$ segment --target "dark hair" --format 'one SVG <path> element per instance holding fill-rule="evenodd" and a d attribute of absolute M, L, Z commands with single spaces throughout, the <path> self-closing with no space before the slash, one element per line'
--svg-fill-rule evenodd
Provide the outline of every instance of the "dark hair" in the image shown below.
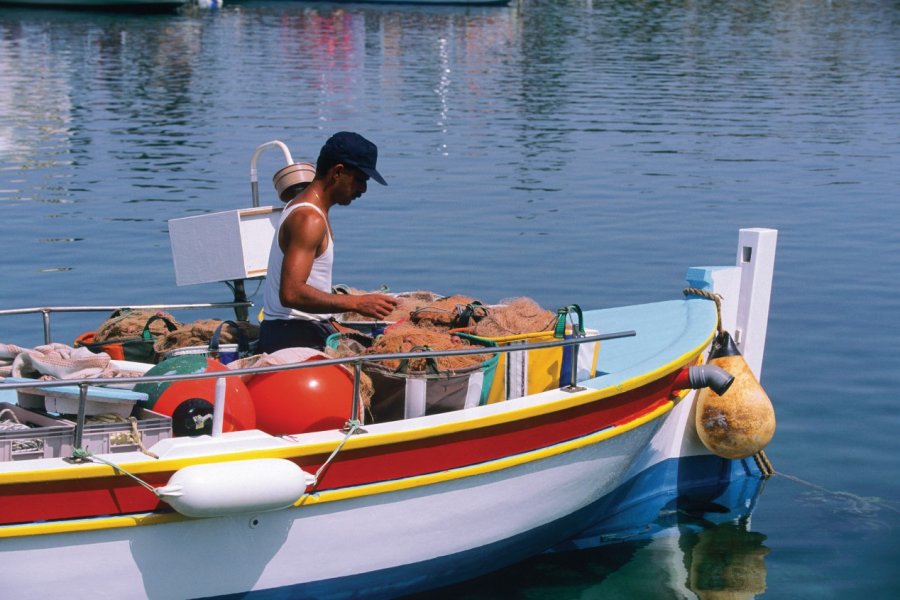
<path fill-rule="evenodd" d="M 291 200 L 309 186 L 309 182 L 301 182 L 287 188 L 281 193 L 280 198 L 283 202 L 287 202 Z"/>
<path fill-rule="evenodd" d="M 333 166 L 342 162 L 331 154 L 322 149 L 317 159 L 316 166 L 316 177 L 320 176 L 324 177 Z"/>

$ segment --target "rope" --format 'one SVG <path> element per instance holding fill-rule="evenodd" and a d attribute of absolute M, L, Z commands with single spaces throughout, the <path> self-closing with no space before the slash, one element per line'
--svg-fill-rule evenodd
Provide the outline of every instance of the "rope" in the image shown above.
<path fill-rule="evenodd" d="M 24 425 L 20 422 L 16 415 L 12 410 L 7 408 L 0 411 L 0 423 L 4 422 L 10 422 L 14 425 L 23 425 L 27 429 L 27 425 Z M 22 427 L 18 427 L 6 426 L 10 429 L 21 429 Z"/>
<path fill-rule="evenodd" d="M 0 413 L 0 432 L 24 431 L 30 431 L 31 429 L 28 424 L 21 423 L 15 413 L 10 409 L 3 409 Z M 15 437 L 11 442 L 11 451 L 14 453 L 35 452 L 43 449 L 44 445 L 42 439 L 33 438 L 32 439 Z"/>
<path fill-rule="evenodd" d="M 82 463 L 92 461 L 100 462 L 113 468 L 118 473 L 129 477 L 156 496 L 161 497 L 157 488 L 113 462 L 92 454 L 88 449 L 78 448 L 73 451 L 72 462 Z M 314 491 L 327 467 L 332 463 L 349 438 L 361 428 L 361 422 L 355 419 L 348 422 L 348 429 L 346 434 L 328 458 L 315 473 L 313 482 L 310 487 L 310 491 Z M 139 439 L 136 420 L 132 418 L 132 434 Z M 152 457 L 159 458 L 153 454 L 145 452 Z M 138 442 L 143 450 L 143 445 Z"/>
<path fill-rule="evenodd" d="M 157 488 L 124 469 L 120 466 L 112 462 L 94 455 L 86 449 L 78 448 L 73 451 L 73 459 L 79 462 L 86 462 L 92 460 L 103 463 L 111 467 L 119 474 L 123 474 L 131 478 L 143 487 L 147 489 L 159 498 L 160 495 Z"/>
<path fill-rule="evenodd" d="M 349 438 L 356 433 L 356 431 L 360 429 L 361 424 L 357 419 L 353 419 L 348 422 L 348 430 L 344 437 L 329 457 L 320 467 L 316 472 L 314 476 L 314 480 L 310 487 L 310 493 L 314 491 L 319 483 L 321 476 L 343 447 Z"/>
<path fill-rule="evenodd" d="M 830 490 L 822 486 L 779 471 L 776 475 L 787 480 L 806 486 L 822 494 L 823 496 L 830 497 L 835 500 L 841 500 L 852 504 L 867 510 L 867 512 L 878 508 L 888 510 L 900 515 L 900 509 L 887 501 L 876 497 L 864 497 L 848 492 Z"/>
<path fill-rule="evenodd" d="M 721 303 L 722 297 L 720 294 L 697 288 L 688 287 L 683 290 L 684 296 L 689 296 L 694 295 L 714 301 L 716 305 L 717 315 L 717 333 L 721 335 L 724 331 L 722 324 L 721 311 Z"/>
<path fill-rule="evenodd" d="M 752 456 L 755 461 L 757 466 L 765 478 L 767 478 L 776 473 L 774 472 L 776 471 L 763 450 L 761 450 Z"/>
<path fill-rule="evenodd" d="M 160 457 L 147 449 L 144 444 L 138 428 L 138 422 L 135 417 L 131 416 L 129 420 L 131 427 L 130 432 L 131 438 L 134 442 L 144 454 L 156 459 Z"/>

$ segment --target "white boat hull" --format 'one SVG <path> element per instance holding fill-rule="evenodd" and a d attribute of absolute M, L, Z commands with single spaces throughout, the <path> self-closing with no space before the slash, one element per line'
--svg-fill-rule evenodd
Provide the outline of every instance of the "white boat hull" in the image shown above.
<path fill-rule="evenodd" d="M 560 526 L 569 516 L 596 503 L 620 484 L 630 465 L 651 440 L 661 421 L 657 419 L 606 441 L 507 469 L 393 492 L 266 513 L 193 520 L 131 528 L 37 536 L 4 540 L 0 554 L 2 570 L 16 577 L 5 577 L 4 591 L 13 597 L 42 596 L 133 598 L 206 597 L 233 593 L 290 588 L 303 595 L 304 586 L 311 586 L 316 597 L 393 596 L 471 576 L 479 561 L 485 573 L 570 537 L 589 523 Z M 443 569 L 422 569 L 420 581 L 382 576 L 398 568 L 415 571 L 415 564 L 436 560 L 445 563 Z M 77 581 L 102 581 L 102 589 L 75 586 Z M 512 550 L 503 543 L 518 539 L 522 547 Z M 371 575 L 373 587 L 368 587 L 366 575 Z M 481 550 L 477 562 L 471 554 Z M 73 561 L 73 551 L 82 557 Z"/>

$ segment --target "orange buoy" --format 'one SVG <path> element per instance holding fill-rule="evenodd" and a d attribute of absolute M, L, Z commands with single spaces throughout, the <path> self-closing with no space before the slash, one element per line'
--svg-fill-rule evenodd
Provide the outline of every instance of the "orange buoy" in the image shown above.
<path fill-rule="evenodd" d="M 148 383 L 135 385 L 135 391 L 148 392 L 148 400 L 145 405 L 149 410 L 173 417 L 173 431 L 176 436 L 210 434 L 212 430 L 212 417 L 215 399 L 216 378 Z M 223 418 L 223 432 L 256 429 L 255 409 L 249 391 L 239 376 L 227 376 L 226 380 L 225 407 Z M 183 355 L 167 359 L 150 369 L 145 375 L 161 375 L 229 371 L 220 361 L 197 355 Z"/>
<path fill-rule="evenodd" d="M 342 428 L 350 416 L 353 393 L 353 376 L 345 369 L 336 365 L 319 367 L 266 373 L 254 376 L 247 385 L 255 407 L 257 428 L 272 435 L 282 435 Z"/>
<path fill-rule="evenodd" d="M 724 458 L 737 459 L 749 457 L 761 451 L 773 437 L 776 423 L 773 405 L 766 393 L 744 359 L 728 332 L 722 332 L 715 338 L 708 364 L 717 365 L 735 377 L 735 381 L 721 396 L 709 388 L 703 388 L 698 394 L 695 418 L 696 430 L 705 447 L 715 454 Z"/>

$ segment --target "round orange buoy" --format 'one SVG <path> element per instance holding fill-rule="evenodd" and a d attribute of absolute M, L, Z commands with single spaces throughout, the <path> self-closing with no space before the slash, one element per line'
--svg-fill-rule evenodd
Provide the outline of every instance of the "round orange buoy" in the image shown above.
<path fill-rule="evenodd" d="M 173 431 L 176 436 L 210 434 L 212 430 L 212 416 L 214 407 L 216 378 L 165 382 L 139 384 L 134 390 L 148 392 L 148 400 L 145 406 L 155 412 L 171 416 L 173 421 Z M 223 431 L 238 431 L 256 428 L 255 410 L 249 391 L 239 376 L 226 376 L 225 408 L 223 416 Z M 228 371 L 227 367 L 217 360 L 197 355 L 184 355 L 167 359 L 150 369 L 145 375 L 157 375 Z"/>
<path fill-rule="evenodd" d="M 342 428 L 347 421 L 351 411 L 353 392 L 353 376 L 345 369 L 336 365 L 266 373 L 254 376 L 247 385 L 255 407 L 257 428 L 273 435 L 282 435 Z"/>
<path fill-rule="evenodd" d="M 773 437 L 776 423 L 772 403 L 727 332 L 723 332 L 715 339 L 709 362 L 722 368 L 734 376 L 735 380 L 724 394 L 720 395 L 708 388 L 702 389 L 698 395 L 695 419 L 696 430 L 703 444 L 713 453 L 724 458 L 739 459 L 751 456 L 761 451 Z"/>

